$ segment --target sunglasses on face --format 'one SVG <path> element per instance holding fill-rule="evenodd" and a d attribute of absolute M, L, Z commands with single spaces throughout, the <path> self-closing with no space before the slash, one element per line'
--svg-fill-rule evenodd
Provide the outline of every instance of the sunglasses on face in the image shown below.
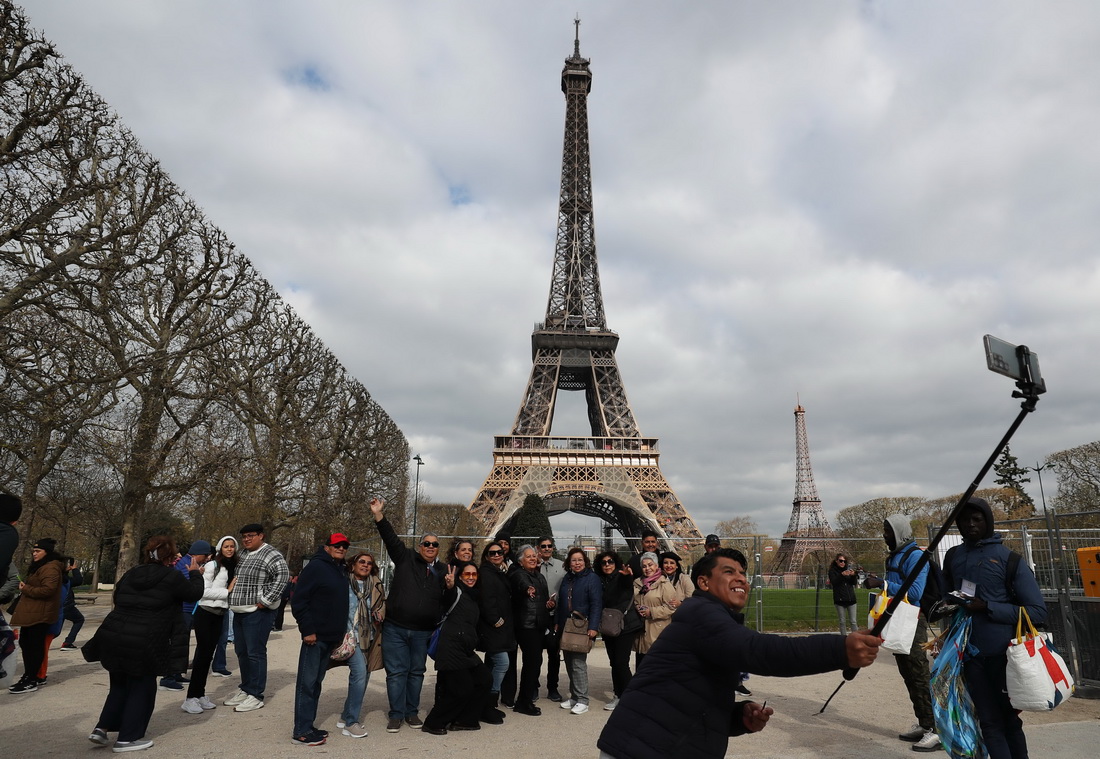
<path fill-rule="evenodd" d="M 359 560 L 357 563 L 358 565 L 371 566 L 373 565 L 373 562 L 369 560 Z"/>
<path fill-rule="evenodd" d="M 615 561 L 612 559 L 603 559 L 601 563 L 605 565 L 614 565 Z"/>
<path fill-rule="evenodd" d="M 420 545 L 427 548 L 438 548 L 440 545 L 440 543 L 436 541 L 423 541 Z"/>
<path fill-rule="evenodd" d="M 332 544 L 332 548 L 340 550 L 346 550 L 350 547 L 350 543 L 341 542 L 336 544 Z"/>
<path fill-rule="evenodd" d="M 489 556 L 499 556 L 503 555 L 503 551 L 499 550 L 491 550 L 486 554 Z"/>
<path fill-rule="evenodd" d="M 538 547 L 541 549 L 553 549 L 553 544 L 543 544 Z"/>
<path fill-rule="evenodd" d="M 467 579 L 475 579 L 477 578 L 477 574 L 475 573 L 463 573 L 460 578 Z"/>

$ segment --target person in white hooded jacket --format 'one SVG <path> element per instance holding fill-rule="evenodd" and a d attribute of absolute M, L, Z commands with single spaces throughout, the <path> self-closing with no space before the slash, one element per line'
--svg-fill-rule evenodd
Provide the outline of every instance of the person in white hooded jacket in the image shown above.
<path fill-rule="evenodd" d="M 236 543 L 234 536 L 224 536 L 218 542 L 212 558 L 202 568 L 204 592 L 195 609 L 193 623 L 196 641 L 196 647 L 187 695 L 181 707 L 186 713 L 197 714 L 216 708 L 216 704 L 206 695 L 206 685 L 215 651 L 222 632 L 224 617 L 229 608 L 228 598 L 234 582 L 235 557 L 225 557 L 222 549 L 227 540 Z"/>

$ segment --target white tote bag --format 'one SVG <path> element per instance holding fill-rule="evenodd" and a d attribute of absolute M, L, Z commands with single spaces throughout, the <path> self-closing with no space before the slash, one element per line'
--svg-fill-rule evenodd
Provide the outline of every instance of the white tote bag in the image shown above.
<path fill-rule="evenodd" d="M 1010 701 L 1015 709 L 1031 711 L 1050 711 L 1074 694 L 1074 681 L 1062 657 L 1053 649 L 1048 636 L 1037 631 L 1025 609 L 1021 606 L 1017 627 L 1017 632 L 1007 651 L 1007 688 Z"/>
<path fill-rule="evenodd" d="M 883 642 L 881 648 L 893 653 L 904 654 L 909 654 L 915 637 L 919 613 L 919 607 L 903 600 L 894 610 L 890 619 L 882 631 Z M 871 606 L 868 618 L 868 628 L 872 628 L 883 614 L 891 599 L 886 594 L 885 589 L 877 595 L 875 601 Z"/>

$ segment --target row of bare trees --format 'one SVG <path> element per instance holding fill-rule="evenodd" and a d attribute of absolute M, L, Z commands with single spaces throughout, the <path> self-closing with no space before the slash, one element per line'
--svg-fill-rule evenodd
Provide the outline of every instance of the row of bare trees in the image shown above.
<path fill-rule="evenodd" d="M 187 532 L 180 539 L 233 532 L 243 522 L 261 521 L 282 532 L 284 544 L 307 543 L 334 524 L 348 531 L 366 523 L 363 504 L 370 493 L 383 493 L 402 503 L 407 491 L 408 444 L 394 422 L 225 236 L 171 180 L 109 109 L 8 0 L 0 1 L 0 488 L 22 497 L 24 536 L 52 534 L 72 553 L 86 557 L 117 554 L 116 574 L 134 565 L 139 542 L 150 532 L 168 527 Z"/>

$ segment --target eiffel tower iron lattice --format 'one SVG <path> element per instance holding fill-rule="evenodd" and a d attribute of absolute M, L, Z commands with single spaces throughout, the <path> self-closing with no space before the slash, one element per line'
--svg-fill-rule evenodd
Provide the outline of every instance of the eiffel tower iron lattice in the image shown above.
<path fill-rule="evenodd" d="M 701 534 L 659 469 L 658 439 L 642 438 L 630 406 L 615 357 L 619 336 L 607 327 L 597 266 L 586 102 L 592 78 L 588 60 L 579 53 L 579 19 L 572 56 L 566 59 L 560 82 L 566 101 L 566 112 L 560 197 L 554 262 L 545 321 L 537 325 L 532 335 L 533 369 L 510 435 L 495 437 L 492 470 L 469 508 L 493 534 L 507 527 L 529 493 L 542 495 L 550 515 L 570 511 L 603 519 L 633 543 L 648 526 L 667 544 L 683 549 L 701 542 Z M 551 435 L 558 390 L 585 392 L 591 437 L 567 437 Z"/>
<path fill-rule="evenodd" d="M 817 554 L 821 565 L 826 566 L 833 556 L 842 550 L 834 532 L 829 525 L 822 509 L 811 466 L 805 422 L 805 410 L 799 403 L 794 411 L 796 438 L 796 488 L 792 514 L 787 530 L 784 534 L 771 571 L 775 573 L 800 573 L 807 556 Z"/>

